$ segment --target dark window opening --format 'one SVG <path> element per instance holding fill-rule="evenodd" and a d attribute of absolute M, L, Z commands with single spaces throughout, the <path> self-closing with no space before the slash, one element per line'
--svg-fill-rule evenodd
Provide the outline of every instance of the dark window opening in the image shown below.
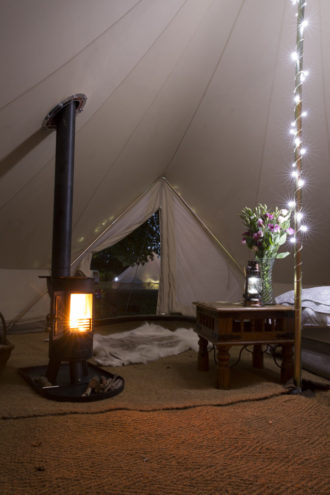
<path fill-rule="evenodd" d="M 97 285 L 94 307 L 94 318 L 99 319 L 127 315 L 156 314 L 160 271 L 160 237 L 159 212 L 157 211 L 142 225 L 115 245 L 94 254 L 91 263 L 91 269 L 99 273 L 99 281 Z"/>

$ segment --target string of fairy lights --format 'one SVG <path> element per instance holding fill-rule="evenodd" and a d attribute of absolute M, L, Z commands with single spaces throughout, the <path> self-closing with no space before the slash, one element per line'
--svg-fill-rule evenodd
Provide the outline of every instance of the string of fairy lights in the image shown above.
<path fill-rule="evenodd" d="M 302 161 L 307 149 L 303 146 L 302 131 L 302 121 L 307 116 L 307 112 L 303 110 L 303 101 L 302 96 L 304 83 L 309 74 L 309 72 L 303 68 L 303 57 L 304 35 L 305 28 L 308 26 L 308 22 L 305 18 L 305 8 L 308 3 L 304 0 L 291 0 L 292 5 L 297 8 L 296 15 L 297 19 L 296 50 L 290 55 L 295 64 L 295 83 L 293 99 L 294 101 L 294 121 L 291 122 L 290 133 L 293 137 L 294 157 L 291 174 L 295 182 L 294 199 L 288 204 L 294 213 L 294 236 L 290 239 L 294 244 L 294 283 L 295 305 L 295 356 L 294 377 L 297 388 L 301 390 L 301 318 L 302 310 L 301 305 L 302 283 L 302 252 L 303 246 L 302 239 L 303 233 L 308 230 L 307 226 L 303 223 L 304 215 L 302 207 L 302 189 L 306 183 L 303 174 Z"/>
<path fill-rule="evenodd" d="M 290 0 L 294 6 L 298 6 L 296 15 L 297 19 L 297 29 L 296 50 L 292 52 L 291 57 L 295 64 L 295 76 L 294 101 L 294 113 L 295 119 L 291 123 L 290 134 L 294 136 L 293 142 L 294 150 L 294 160 L 292 164 L 292 170 L 291 175 L 295 182 L 294 200 L 289 201 L 289 207 L 295 210 L 294 211 L 295 235 L 291 238 L 291 242 L 298 243 L 300 235 L 299 234 L 307 231 L 308 227 L 302 222 L 304 217 L 301 201 L 301 191 L 305 184 L 302 171 L 302 159 L 308 150 L 303 146 L 302 133 L 302 119 L 308 116 L 308 112 L 302 110 L 302 92 L 303 84 L 308 76 L 310 71 L 303 69 L 303 53 L 304 33 L 305 29 L 308 25 L 308 21 L 304 17 L 304 13 L 307 2 L 304 0 Z"/>

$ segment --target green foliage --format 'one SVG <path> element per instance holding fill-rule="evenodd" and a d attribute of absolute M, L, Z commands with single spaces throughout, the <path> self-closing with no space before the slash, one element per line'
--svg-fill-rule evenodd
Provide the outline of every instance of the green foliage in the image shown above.
<path fill-rule="evenodd" d="M 91 266 L 92 270 L 98 270 L 100 273 L 101 280 L 111 280 L 118 275 L 128 267 L 137 264 L 144 264 L 153 259 L 155 254 L 160 256 L 160 240 L 159 213 L 157 210 L 146 222 L 126 237 L 113 246 L 94 254 L 92 259 Z"/>
<path fill-rule="evenodd" d="M 242 209 L 240 216 L 245 226 L 248 230 L 243 233 L 242 242 L 255 252 L 255 256 L 259 259 L 266 258 L 273 258 L 282 259 L 289 255 L 289 252 L 284 252 L 278 253 L 279 248 L 287 241 L 287 236 L 293 235 L 294 231 L 290 226 L 291 209 L 290 211 L 276 207 L 274 211 L 268 211 L 267 205 L 263 204 L 259 204 L 253 209 L 246 207 Z"/>

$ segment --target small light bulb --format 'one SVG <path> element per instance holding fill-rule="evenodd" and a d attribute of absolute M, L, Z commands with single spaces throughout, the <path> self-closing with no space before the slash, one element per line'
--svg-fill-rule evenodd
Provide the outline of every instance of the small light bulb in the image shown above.
<path fill-rule="evenodd" d="M 292 171 L 291 174 L 292 177 L 295 178 L 298 176 L 298 172 L 296 171 Z"/>
<path fill-rule="evenodd" d="M 289 131 L 289 134 L 294 135 L 296 135 L 297 132 L 296 129 L 291 128 Z"/>
<path fill-rule="evenodd" d="M 292 164 L 292 168 L 295 168 L 296 166 L 296 162 L 293 162 Z"/>
<path fill-rule="evenodd" d="M 295 201 L 291 200 L 288 202 L 288 207 L 290 208 L 294 208 L 296 204 Z"/>
<path fill-rule="evenodd" d="M 303 148 L 300 150 L 301 154 L 301 155 L 305 155 L 307 150 L 305 149 L 307 148 Z"/>
<path fill-rule="evenodd" d="M 292 237 L 291 236 L 290 241 L 292 244 L 296 243 L 296 237 Z"/>
<path fill-rule="evenodd" d="M 302 117 L 307 117 L 308 116 L 308 112 L 307 111 L 303 111 L 301 114 Z"/>
<path fill-rule="evenodd" d="M 291 58 L 293 61 L 297 61 L 299 57 L 297 52 L 295 51 L 291 53 Z"/>
<path fill-rule="evenodd" d="M 307 20 L 303 20 L 300 25 L 299 27 L 301 35 L 302 34 L 303 34 L 305 28 L 308 24 L 308 21 Z"/>
<path fill-rule="evenodd" d="M 297 221 L 299 222 L 303 217 L 304 216 L 302 212 L 297 212 L 296 217 Z"/>
<path fill-rule="evenodd" d="M 296 137 L 294 141 L 296 146 L 297 146 L 297 147 L 301 145 L 302 142 L 300 138 L 298 137 Z"/>
<path fill-rule="evenodd" d="M 300 188 L 304 186 L 305 184 L 305 180 L 303 179 L 299 179 L 298 182 L 298 187 Z"/>
<path fill-rule="evenodd" d="M 302 225 L 301 224 L 300 229 L 302 232 L 307 232 L 308 231 L 308 227 L 306 225 Z"/>
<path fill-rule="evenodd" d="M 291 122 L 291 127 L 296 127 L 296 122 L 294 121 Z"/>
<path fill-rule="evenodd" d="M 307 71 L 301 71 L 300 76 L 301 83 L 302 82 L 304 82 L 308 76 L 309 74 L 309 72 Z"/>
<path fill-rule="evenodd" d="M 294 102 L 297 104 L 299 104 L 301 100 L 300 101 L 300 96 L 299 95 L 295 95 L 294 98 Z"/>

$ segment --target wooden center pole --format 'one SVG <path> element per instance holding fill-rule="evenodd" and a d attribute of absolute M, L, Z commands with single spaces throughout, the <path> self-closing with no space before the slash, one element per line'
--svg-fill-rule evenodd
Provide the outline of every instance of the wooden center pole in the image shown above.
<path fill-rule="evenodd" d="M 301 342 L 302 320 L 301 316 L 302 312 L 301 304 L 302 284 L 302 252 L 303 248 L 301 227 L 302 205 L 302 157 L 303 153 L 302 142 L 302 85 L 304 77 L 303 66 L 304 16 L 305 0 L 298 0 L 297 11 L 297 26 L 296 47 L 297 59 L 296 57 L 295 88 L 294 94 L 295 102 L 295 119 L 296 129 L 294 154 L 295 160 L 295 196 L 294 219 L 295 238 L 296 240 L 294 250 L 294 282 L 295 316 L 295 347 L 294 378 L 295 384 L 298 390 L 301 390 Z"/>

